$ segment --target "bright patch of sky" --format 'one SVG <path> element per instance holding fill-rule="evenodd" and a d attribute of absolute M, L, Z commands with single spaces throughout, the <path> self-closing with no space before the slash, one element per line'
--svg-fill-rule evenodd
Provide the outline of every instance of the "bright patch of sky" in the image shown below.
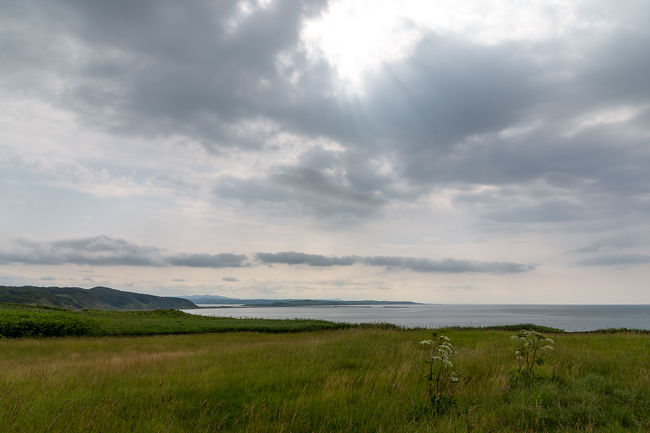
<path fill-rule="evenodd" d="M 584 1 L 539 0 L 523 2 L 515 2 L 507 0 L 471 1 L 443 0 L 439 1 L 407 0 L 397 2 L 390 0 L 366 0 L 346 1 L 338 0 L 332 2 L 325 13 L 304 24 L 302 36 L 310 55 L 314 58 L 324 58 L 333 65 L 348 91 L 362 92 L 364 74 L 380 67 L 385 63 L 402 59 L 409 56 L 413 48 L 427 33 L 438 33 L 459 35 L 479 44 L 494 45 L 510 41 L 537 41 L 560 37 L 568 32 L 602 23 L 580 19 L 577 14 Z"/>

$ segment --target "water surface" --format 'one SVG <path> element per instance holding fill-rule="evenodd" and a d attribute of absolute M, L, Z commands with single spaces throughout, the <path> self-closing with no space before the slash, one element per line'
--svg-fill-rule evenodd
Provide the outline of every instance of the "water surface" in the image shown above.
<path fill-rule="evenodd" d="M 337 322 L 362 323 L 372 323 L 385 322 L 407 327 L 418 327 L 435 328 L 449 326 L 474 326 L 478 327 L 528 323 L 553 327 L 569 331 L 585 331 L 610 328 L 650 329 L 650 305 L 445 305 L 417 304 L 415 305 L 374 305 L 328 306 L 272 307 L 249 307 L 207 308 L 184 310 L 189 313 L 211 316 L 250 318 L 288 319 L 293 318 L 319 319 Z"/>

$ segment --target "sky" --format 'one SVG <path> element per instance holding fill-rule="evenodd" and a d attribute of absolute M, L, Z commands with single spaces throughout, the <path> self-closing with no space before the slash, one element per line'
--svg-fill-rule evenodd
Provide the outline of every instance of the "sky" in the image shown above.
<path fill-rule="evenodd" d="M 239 297 L 409 300 L 436 303 L 650 303 L 650 2 L 643 0 L 420 1 L 194 0 L 0 1 L 0 285 L 101 286 L 166 296 L 204 294 Z"/>

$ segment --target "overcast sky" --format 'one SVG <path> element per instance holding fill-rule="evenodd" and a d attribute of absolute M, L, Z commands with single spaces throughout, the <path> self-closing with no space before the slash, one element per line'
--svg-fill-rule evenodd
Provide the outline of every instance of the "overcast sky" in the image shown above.
<path fill-rule="evenodd" d="M 448 303 L 650 303 L 650 2 L 645 0 L 589 1 L 338 1 L 260 0 L 254 1 L 0 0 L 0 285 L 101 286 L 161 295 L 216 294 L 235 297 L 376 299 Z"/>

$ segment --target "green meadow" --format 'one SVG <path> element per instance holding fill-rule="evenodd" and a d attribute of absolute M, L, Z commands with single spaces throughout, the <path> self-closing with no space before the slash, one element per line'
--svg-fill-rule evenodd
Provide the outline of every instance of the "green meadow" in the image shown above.
<path fill-rule="evenodd" d="M 74 311 L 57 308 L 0 303 L 0 337 L 35 337 L 80 336 L 133 335 L 178 334 L 213 332 L 253 331 L 264 332 L 289 332 L 344 328 L 350 325 L 317 320 L 286 320 L 240 319 L 209 317 L 190 314 L 175 310 L 123 311 L 88 310 Z"/>
<path fill-rule="evenodd" d="M 418 342 L 431 336 L 431 331 L 349 326 L 344 329 L 329 329 L 306 332 L 220 332 L 174 335 L 26 338 L 7 338 L 0 340 L 0 431 L 8 432 L 420 432 L 650 432 L 650 339 L 646 333 L 624 332 L 575 334 L 554 333 L 555 349 L 530 380 L 511 380 L 516 364 L 510 330 L 451 329 L 439 330 L 450 338 L 458 353 L 454 357 L 455 370 L 460 379 L 455 390 L 455 404 L 442 414 L 435 414 L 427 401 L 426 361 L 428 348 Z M 286 321 L 295 329 L 296 321 Z"/>

